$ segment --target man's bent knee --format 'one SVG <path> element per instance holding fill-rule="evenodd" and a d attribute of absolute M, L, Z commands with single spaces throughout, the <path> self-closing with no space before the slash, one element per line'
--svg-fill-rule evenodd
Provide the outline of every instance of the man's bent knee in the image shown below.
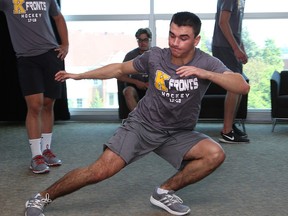
<path fill-rule="evenodd" d="M 94 183 L 107 179 L 114 175 L 124 168 L 126 165 L 125 161 L 118 155 L 112 151 L 108 148 L 105 149 L 105 150 L 99 158 L 99 159 L 89 166 L 87 168 L 87 172 L 91 173 L 90 174 L 90 180 Z"/>
<path fill-rule="evenodd" d="M 226 157 L 225 153 L 223 149 L 219 147 L 220 148 L 214 149 L 213 150 L 209 155 L 208 154 L 206 158 L 207 160 L 210 165 L 211 169 L 215 169 L 221 165 L 224 161 Z"/>

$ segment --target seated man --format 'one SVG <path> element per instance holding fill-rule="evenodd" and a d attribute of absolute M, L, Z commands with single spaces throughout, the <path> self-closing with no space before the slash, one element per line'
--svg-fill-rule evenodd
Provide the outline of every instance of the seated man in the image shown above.
<path fill-rule="evenodd" d="M 146 74 L 134 74 L 118 79 L 121 81 L 125 82 L 125 87 L 123 91 L 124 98 L 126 102 L 127 108 L 131 111 L 135 108 L 139 100 L 145 95 L 147 87 L 148 87 L 148 75 Z M 152 34 L 149 28 L 142 28 L 138 29 L 135 35 L 136 38 L 138 43 L 138 47 L 134 49 L 127 53 L 123 61 L 124 62 L 128 61 L 133 59 L 139 55 L 143 54 L 146 51 L 150 49 Z"/>

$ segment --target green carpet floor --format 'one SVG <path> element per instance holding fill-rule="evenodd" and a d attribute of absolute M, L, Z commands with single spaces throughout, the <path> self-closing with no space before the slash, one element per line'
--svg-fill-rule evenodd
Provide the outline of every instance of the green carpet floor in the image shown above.
<path fill-rule="evenodd" d="M 190 215 L 197 216 L 288 216 L 288 189 L 287 185 L 288 177 L 288 124 L 280 124 L 276 126 L 275 132 L 271 132 L 272 124 L 246 124 L 246 130 L 251 140 L 251 144 L 222 144 L 227 156 L 222 166 L 211 175 L 200 182 L 189 186 L 177 193 L 192 210 Z M 1 178 L 0 187 L 0 216 L 13 216 L 24 215 L 24 205 L 26 200 L 37 192 L 47 187 L 70 170 L 77 167 L 86 165 L 94 161 L 102 153 L 102 145 L 113 133 L 120 123 L 74 122 L 56 122 L 53 138 L 53 149 L 63 161 L 63 166 L 52 168 L 50 174 L 40 175 L 33 174 L 29 169 L 29 163 L 31 155 L 27 141 L 26 131 L 23 123 L 14 123 L 0 122 L 0 150 L 1 154 L 0 161 Z M 127 167 L 121 172 L 109 179 L 96 185 L 91 185 L 65 197 L 59 198 L 46 208 L 45 216 L 165 216 L 170 214 L 151 205 L 149 201 L 150 196 L 155 187 L 175 172 L 174 168 L 153 153 Z M 218 123 L 198 123 L 197 130 L 205 133 L 217 140 L 222 124 Z"/>

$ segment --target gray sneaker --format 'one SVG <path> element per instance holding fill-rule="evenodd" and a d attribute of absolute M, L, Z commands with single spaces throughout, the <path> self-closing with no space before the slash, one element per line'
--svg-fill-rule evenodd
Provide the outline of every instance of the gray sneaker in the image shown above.
<path fill-rule="evenodd" d="M 41 155 L 36 155 L 36 156 L 32 158 L 30 166 L 30 170 L 31 169 L 33 173 L 38 174 L 47 173 L 51 170 L 49 168 L 46 164 L 43 156 Z"/>
<path fill-rule="evenodd" d="M 47 149 L 42 152 L 44 153 L 42 153 L 45 160 L 45 163 L 49 166 L 60 166 L 62 163 L 62 161 L 58 158 L 56 156 L 50 149 Z"/>
<path fill-rule="evenodd" d="M 185 215 L 189 213 L 190 212 L 190 208 L 189 207 L 182 204 L 184 202 L 179 197 L 174 194 L 174 191 L 169 191 L 168 193 L 164 194 L 158 194 L 157 191 L 157 187 L 153 194 L 150 198 L 150 202 L 154 205 L 159 207 L 165 210 L 174 215 Z"/>
<path fill-rule="evenodd" d="M 26 209 L 25 212 L 25 216 L 46 216 L 43 214 L 43 210 L 45 206 L 52 202 L 51 198 L 50 200 L 49 198 L 49 194 L 45 194 L 47 195 L 44 197 L 43 197 L 39 194 L 36 195 L 36 196 L 28 200 L 25 205 Z"/>

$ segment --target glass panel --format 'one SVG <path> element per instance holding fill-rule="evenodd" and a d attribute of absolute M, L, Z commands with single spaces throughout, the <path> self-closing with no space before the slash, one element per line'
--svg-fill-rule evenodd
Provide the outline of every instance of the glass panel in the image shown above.
<path fill-rule="evenodd" d="M 217 0 L 211 1 L 213 0 L 178 0 L 176 5 L 175 1 L 159 0 L 155 0 L 155 13 L 173 13 L 181 11 L 190 11 L 194 13 L 214 13 L 216 12 Z M 250 12 L 248 13 L 255 12 L 287 12 L 288 9 L 287 4 L 287 0 L 260 0 L 262 1 L 256 0 L 246 0 L 245 5 L 245 12 Z"/>
<path fill-rule="evenodd" d="M 267 20 L 262 19 L 260 20 L 244 20 L 243 25 L 243 39 L 246 51 L 249 57 L 248 62 L 244 67 L 244 71 L 250 80 L 251 87 L 248 99 L 248 108 L 266 109 L 271 107 L 270 96 L 270 80 L 272 73 L 276 70 L 280 71 L 287 67 L 288 63 L 288 43 L 286 29 L 282 26 L 288 26 L 288 20 L 273 19 Z"/>
<path fill-rule="evenodd" d="M 126 53 L 131 50 L 137 47 L 137 43 L 135 37 L 135 33 L 139 27 L 148 27 L 148 21 L 117 21 L 113 22 L 103 21 L 91 22 L 67 22 L 70 43 L 69 52 L 65 60 L 66 70 L 73 73 L 83 72 L 88 70 L 97 68 L 110 63 L 122 62 Z M 107 80 L 80 80 L 82 81 L 67 80 L 69 108 L 78 108 L 82 106 L 81 108 L 118 108 L 117 90 L 117 83 L 115 79 L 111 79 Z M 81 103 L 79 103 L 79 98 L 82 98 Z"/>
<path fill-rule="evenodd" d="M 211 1 L 213 0 L 200 0 L 202 1 L 196 0 L 177 0 L 177 4 L 175 1 L 163 0 L 156 0 L 154 1 L 155 7 L 155 13 L 172 13 L 172 14 L 177 12 L 184 11 L 190 11 L 194 13 L 215 13 L 216 9 L 217 0 Z"/>
<path fill-rule="evenodd" d="M 248 11 L 249 13 L 254 12 L 287 12 L 288 10 L 287 4 L 287 0 L 272 0 L 274 1 L 268 0 L 263 0 L 259 1 L 255 0 L 246 0 L 245 5 L 245 10 L 246 14 Z"/>
<path fill-rule="evenodd" d="M 150 0 L 94 0 L 61 0 L 61 6 L 63 15 L 89 15 L 118 14 L 150 14 Z"/>

